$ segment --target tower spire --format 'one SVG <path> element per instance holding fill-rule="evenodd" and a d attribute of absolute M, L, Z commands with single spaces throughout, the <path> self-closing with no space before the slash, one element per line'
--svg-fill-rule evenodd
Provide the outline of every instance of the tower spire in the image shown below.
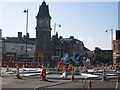
<path fill-rule="evenodd" d="M 43 16 L 47 17 L 46 16 L 50 18 L 51 18 L 50 14 L 49 13 L 49 9 L 48 4 L 47 6 L 45 0 L 43 0 L 43 1 L 40 7 L 39 6 L 39 11 L 36 17 L 36 18 L 41 17 L 45 17 Z"/>

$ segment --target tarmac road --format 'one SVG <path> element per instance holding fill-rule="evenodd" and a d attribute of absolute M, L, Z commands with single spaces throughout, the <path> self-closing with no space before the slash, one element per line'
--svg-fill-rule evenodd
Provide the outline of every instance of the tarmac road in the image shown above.
<path fill-rule="evenodd" d="M 89 80 L 85 81 L 86 80 L 77 80 L 73 81 L 67 80 L 62 80 L 50 79 L 47 81 L 41 81 L 39 78 L 35 79 L 31 78 L 17 79 L 9 77 L 3 77 L 2 80 L 2 87 L 3 89 L 1 90 L 33 90 L 37 87 L 41 87 L 35 90 L 43 90 L 40 88 L 44 88 L 42 87 L 47 88 L 44 90 L 50 90 L 48 89 L 52 90 L 52 89 L 54 90 L 56 87 L 56 89 L 60 88 L 64 89 L 65 88 L 71 88 L 75 89 L 78 88 L 76 89 L 83 88 L 88 88 L 89 82 Z M 116 89 L 116 79 L 112 79 L 114 80 L 105 81 L 97 80 L 92 80 L 92 88 L 107 88 L 115 90 L 120 90 L 120 89 Z M 118 87 L 120 87 L 119 85 Z M 120 83 L 119 84 L 120 86 Z"/>
<path fill-rule="evenodd" d="M 12 88 L 14 89 L 15 88 L 24 88 L 21 90 L 25 89 L 26 90 L 26 88 L 30 88 L 29 89 L 31 88 L 31 90 L 34 90 L 34 88 L 41 86 L 43 87 L 49 85 L 58 84 L 59 83 L 68 82 L 68 80 L 53 80 L 43 81 L 39 79 L 41 78 L 34 79 L 30 78 L 18 79 L 9 77 L 5 78 L 7 77 L 3 77 L 2 80 L 2 88 L 8 88 L 6 89 L 8 90 Z M 3 90 L 5 89 L 1 89 Z"/>

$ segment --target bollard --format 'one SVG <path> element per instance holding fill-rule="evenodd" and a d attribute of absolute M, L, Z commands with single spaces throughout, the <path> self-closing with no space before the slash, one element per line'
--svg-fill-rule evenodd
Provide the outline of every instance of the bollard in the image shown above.
<path fill-rule="evenodd" d="M 9 65 L 7 63 L 7 70 L 6 70 L 8 73 L 9 69 Z"/>
<path fill-rule="evenodd" d="M 118 74 L 117 82 L 120 83 L 120 76 Z"/>
<path fill-rule="evenodd" d="M 103 72 L 103 74 L 102 81 L 106 81 L 107 80 L 105 72 L 106 72 L 104 67 Z"/>
<path fill-rule="evenodd" d="M 116 83 L 116 90 L 118 90 L 120 81 L 120 76 L 118 75 Z"/>
<path fill-rule="evenodd" d="M 72 75 L 70 79 L 71 81 L 75 80 L 74 75 L 74 67 L 72 67 L 71 75 Z"/>
<path fill-rule="evenodd" d="M 46 68 L 43 67 L 41 71 L 41 74 L 40 75 L 42 80 L 44 81 L 48 80 L 46 78 Z"/>
<path fill-rule="evenodd" d="M 19 66 L 17 62 L 16 67 L 17 71 L 16 76 L 17 79 L 22 79 L 19 74 Z"/>
<path fill-rule="evenodd" d="M 25 62 L 22 62 L 22 68 L 25 68 Z"/>
<path fill-rule="evenodd" d="M 91 79 L 88 83 L 88 88 L 92 88 L 92 82 Z"/>

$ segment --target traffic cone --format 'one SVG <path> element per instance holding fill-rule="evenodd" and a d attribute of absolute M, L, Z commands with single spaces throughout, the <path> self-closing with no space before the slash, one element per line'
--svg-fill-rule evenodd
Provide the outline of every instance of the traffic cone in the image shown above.
<path fill-rule="evenodd" d="M 88 88 L 92 88 L 92 82 L 91 79 L 88 83 Z"/>
<path fill-rule="evenodd" d="M 17 71 L 16 78 L 18 79 L 22 79 L 19 74 L 19 67 L 17 63 L 16 67 Z"/>
<path fill-rule="evenodd" d="M 75 80 L 74 75 L 72 75 L 73 76 L 69 79 L 72 81 Z"/>
<path fill-rule="evenodd" d="M 7 63 L 7 70 L 6 70 L 8 73 L 9 69 L 9 65 Z"/>
<path fill-rule="evenodd" d="M 22 68 L 25 68 L 25 63 L 23 61 L 22 66 Z"/>
<path fill-rule="evenodd" d="M 103 72 L 103 74 L 102 81 L 106 81 L 107 80 L 105 72 L 106 72 L 104 67 Z"/>
<path fill-rule="evenodd" d="M 41 74 L 40 75 L 42 80 L 44 81 L 48 80 L 46 78 L 46 68 L 43 67 L 41 71 Z"/>
<path fill-rule="evenodd" d="M 71 71 L 72 75 L 70 79 L 71 81 L 75 80 L 74 75 L 74 66 L 72 69 L 72 73 Z"/>

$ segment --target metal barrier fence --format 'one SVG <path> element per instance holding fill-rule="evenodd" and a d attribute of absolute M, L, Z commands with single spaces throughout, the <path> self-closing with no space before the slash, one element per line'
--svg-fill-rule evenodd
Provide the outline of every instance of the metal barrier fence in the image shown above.
<path fill-rule="evenodd" d="M 16 67 L 16 63 L 18 63 L 20 68 L 24 66 L 26 68 L 34 68 L 32 67 L 36 68 L 41 67 L 41 63 L 39 62 L 16 62 L 18 61 L 14 62 L 16 61 L 12 62 L 7 62 L 3 61 L 2 63 L 2 67 L 8 67 L 15 68 Z"/>
<path fill-rule="evenodd" d="M 52 90 L 54 87 L 54 89 L 57 88 L 88 88 L 88 83 L 87 78 L 85 79 L 77 80 L 73 81 L 69 81 L 67 82 L 54 84 L 45 86 L 36 87 L 34 90 L 46 90 L 51 89 Z"/>
<path fill-rule="evenodd" d="M 81 89 L 79 88 L 84 89 L 95 88 L 99 89 L 103 89 L 107 88 L 105 89 L 109 88 L 111 90 L 111 89 L 114 90 L 119 90 L 119 89 L 120 83 L 117 84 L 119 85 L 117 88 L 116 85 L 116 80 L 114 81 L 107 81 L 95 80 L 91 80 L 91 85 L 91 87 L 89 87 L 90 82 L 89 84 L 89 82 L 90 80 L 84 79 L 86 80 L 79 80 L 71 81 L 63 83 L 56 84 L 44 86 L 38 87 L 37 87 L 33 90 L 50 90 L 54 89 L 52 90 L 56 89 L 54 90 L 58 89 L 62 90 L 63 88 L 67 88 L 71 89 L 69 88 L 77 89 Z"/>

